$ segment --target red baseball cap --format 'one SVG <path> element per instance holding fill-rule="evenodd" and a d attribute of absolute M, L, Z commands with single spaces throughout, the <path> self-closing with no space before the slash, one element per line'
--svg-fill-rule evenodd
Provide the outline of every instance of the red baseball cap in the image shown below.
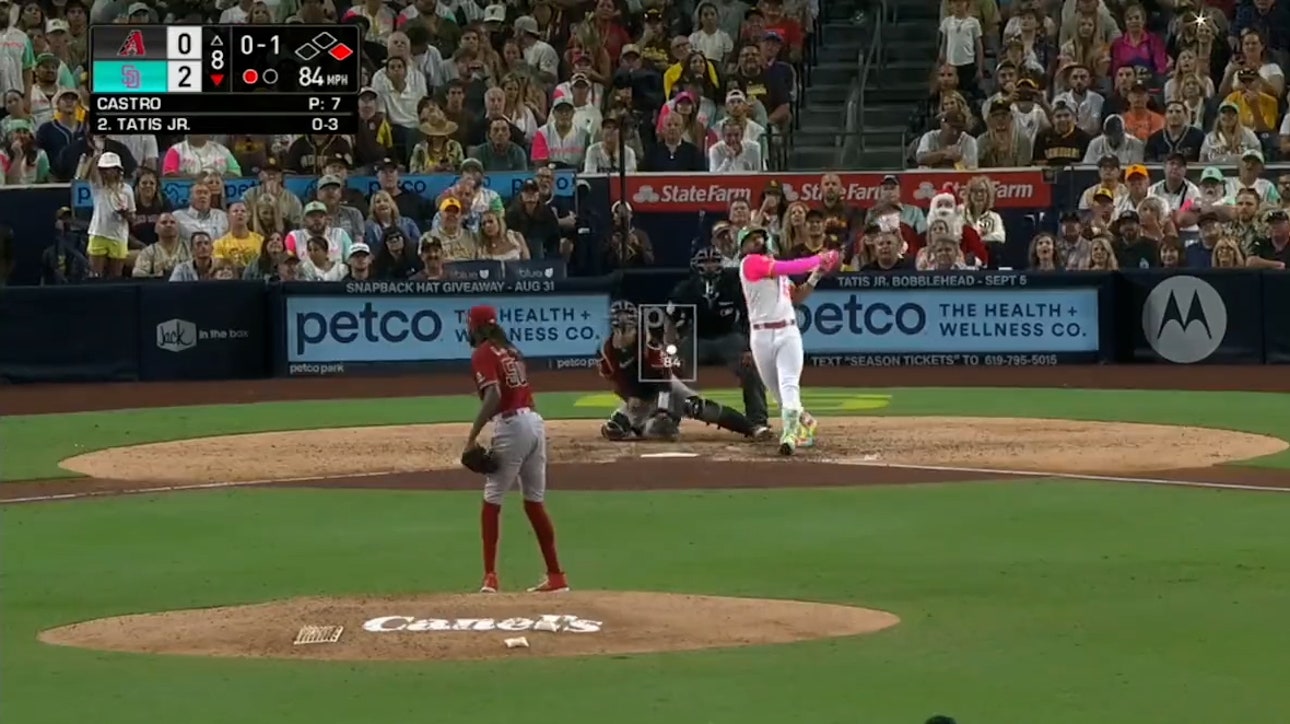
<path fill-rule="evenodd" d="M 487 324 L 497 324 L 497 313 L 494 307 L 487 305 L 478 305 L 471 308 L 468 313 L 468 325 L 470 329 L 477 329 Z"/>

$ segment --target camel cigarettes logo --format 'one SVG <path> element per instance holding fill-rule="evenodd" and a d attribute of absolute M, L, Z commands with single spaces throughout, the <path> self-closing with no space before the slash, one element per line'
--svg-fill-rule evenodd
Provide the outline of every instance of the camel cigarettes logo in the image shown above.
<path fill-rule="evenodd" d="M 459 618 L 455 619 L 421 618 L 410 616 L 386 616 L 370 619 L 361 626 L 366 631 L 375 633 L 394 632 L 446 632 L 469 631 L 477 632 L 496 631 L 516 632 L 539 631 L 574 633 L 593 633 L 601 631 L 604 622 L 584 619 L 571 615 L 555 615 L 548 614 L 533 618 L 516 617 L 498 620 L 491 618 Z"/>

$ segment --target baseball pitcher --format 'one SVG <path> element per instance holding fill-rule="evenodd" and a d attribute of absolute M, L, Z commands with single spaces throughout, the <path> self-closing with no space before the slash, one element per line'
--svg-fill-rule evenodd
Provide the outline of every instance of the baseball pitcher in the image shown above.
<path fill-rule="evenodd" d="M 747 305 L 750 325 L 750 345 L 756 368 L 767 389 L 772 390 L 780 403 L 782 424 L 779 453 L 786 456 L 792 455 L 798 446 L 807 447 L 815 445 L 816 421 L 802 408 L 800 386 L 804 353 L 794 305 L 804 301 L 822 276 L 836 269 L 840 260 L 838 251 L 832 249 L 813 256 L 789 261 L 775 259 L 768 251 L 769 235 L 763 228 L 749 227 L 740 232 L 738 238 L 742 257 L 739 268 L 740 280 Z M 788 276 L 810 272 L 810 276 L 803 284 L 795 285 Z"/>
<path fill-rule="evenodd" d="M 547 569 L 546 577 L 529 592 L 560 592 L 568 590 L 567 578 L 558 561 L 554 527 L 545 507 L 547 449 L 544 421 L 536 410 L 523 358 L 498 323 L 496 310 L 492 306 L 478 305 L 468 311 L 468 334 L 472 348 L 471 365 L 481 404 L 460 459 L 465 467 L 485 475 L 484 499 L 481 515 L 484 573 L 481 593 L 496 593 L 499 589 L 496 561 L 500 530 L 500 514 L 504 495 L 518 484 L 523 494 L 523 506 L 536 538 Z M 493 435 L 489 449 L 485 450 L 477 441 L 484 427 L 491 422 Z"/>
<path fill-rule="evenodd" d="M 694 419 L 749 437 L 764 435 L 767 428 L 753 424 L 738 411 L 707 399 L 677 380 L 666 363 L 664 351 L 657 343 L 650 341 L 641 344 L 639 335 L 639 315 L 636 306 L 626 301 L 617 301 L 610 307 L 612 336 L 602 344 L 599 372 L 609 383 L 622 402 L 601 428 L 602 437 L 614 441 L 641 439 L 679 440 L 679 423 L 682 418 Z"/>

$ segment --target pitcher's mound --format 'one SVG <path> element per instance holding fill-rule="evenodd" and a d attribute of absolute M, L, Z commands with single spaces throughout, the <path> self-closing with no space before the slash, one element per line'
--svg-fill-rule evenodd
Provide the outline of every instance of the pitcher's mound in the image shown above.
<path fill-rule="evenodd" d="M 375 660 L 448 660 L 644 653 L 779 643 L 871 633 L 896 625 L 900 620 L 891 613 L 854 607 L 794 601 L 633 592 L 586 591 L 557 594 L 434 595 L 358 598 L 306 598 L 243 606 L 175 611 L 100 619 L 44 631 L 39 640 L 49 644 L 122 652 L 208 656 L 370 661 Z M 335 643 L 294 643 L 305 627 L 342 628 Z M 507 647 L 506 639 L 526 638 L 527 647 Z"/>

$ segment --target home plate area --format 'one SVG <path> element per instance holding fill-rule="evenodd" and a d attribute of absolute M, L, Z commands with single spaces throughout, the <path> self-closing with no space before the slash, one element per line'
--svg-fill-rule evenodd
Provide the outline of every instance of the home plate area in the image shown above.
<path fill-rule="evenodd" d="M 93 620 L 42 632 L 40 639 L 49 644 L 105 651 L 222 657 L 367 661 L 384 660 L 451 660 L 632 654 L 778 643 L 873 633 L 900 623 L 891 613 L 855 607 L 794 601 L 637 592 L 578 591 L 559 594 L 476 594 L 343 598 L 304 598 L 241 606 L 161 612 Z"/>

